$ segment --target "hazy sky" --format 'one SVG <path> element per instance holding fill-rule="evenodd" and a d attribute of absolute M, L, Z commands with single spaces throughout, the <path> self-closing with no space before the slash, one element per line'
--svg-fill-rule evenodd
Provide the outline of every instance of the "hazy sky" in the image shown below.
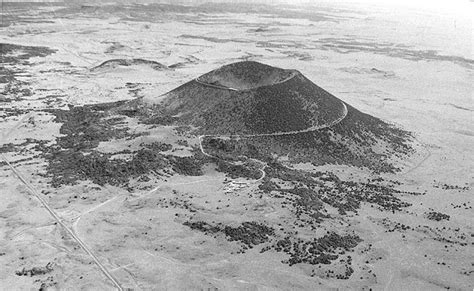
<path fill-rule="evenodd" d="M 375 5 L 386 6 L 401 6 L 417 8 L 422 9 L 447 11 L 455 11 L 469 13 L 473 12 L 474 8 L 474 2 L 469 0 L 281 0 L 290 3 L 305 3 L 312 2 L 316 3 L 321 2 L 327 2 L 358 3 L 363 3 Z"/>

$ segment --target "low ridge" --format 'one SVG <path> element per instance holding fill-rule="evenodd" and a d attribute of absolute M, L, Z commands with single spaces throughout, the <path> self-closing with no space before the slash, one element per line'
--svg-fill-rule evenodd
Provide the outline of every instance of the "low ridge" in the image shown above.
<path fill-rule="evenodd" d="M 108 71 L 120 67 L 124 67 L 137 66 L 142 65 L 147 66 L 155 70 L 164 70 L 169 68 L 167 66 L 155 61 L 137 58 L 131 59 L 111 59 L 103 62 L 97 66 L 90 69 L 92 73 L 93 72 Z"/>

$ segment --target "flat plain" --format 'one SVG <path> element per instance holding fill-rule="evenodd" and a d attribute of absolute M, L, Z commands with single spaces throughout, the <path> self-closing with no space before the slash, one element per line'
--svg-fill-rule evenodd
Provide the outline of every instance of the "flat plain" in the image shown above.
<path fill-rule="evenodd" d="M 3 156 L 0 169 L 0 290 L 113 290 L 113 279 L 124 288 L 149 290 L 472 290 L 474 285 L 473 210 L 474 165 L 472 21 L 463 16 L 406 9 L 394 13 L 388 8 L 323 3 L 309 7 L 210 3 L 194 6 L 157 4 L 45 5 L 5 4 L 2 13 L 0 87 L 0 152 Z M 238 61 L 256 61 L 286 69 L 295 69 L 349 105 L 413 134 L 417 149 L 411 156 L 397 161 L 401 170 L 385 174 L 347 164 L 290 163 L 283 155 L 274 158 L 288 169 L 282 174 L 277 166 L 264 169 L 266 177 L 239 176 L 202 153 L 201 140 L 189 127 L 141 119 L 131 115 L 109 115 L 81 106 L 139 99 L 159 102 L 167 92 L 218 67 Z M 310 199 L 297 190 L 321 188 L 318 211 L 308 210 Z M 341 199 L 355 203 L 346 209 L 329 197 L 333 187 Z M 60 224 L 34 195 L 38 195 L 59 218 Z M 386 201 L 377 199 L 378 191 L 390 191 Z M 95 256 L 105 273 L 84 249 L 84 245 Z M 337 185 L 349 185 L 340 194 Z M 370 200 L 363 193 L 376 193 Z"/>

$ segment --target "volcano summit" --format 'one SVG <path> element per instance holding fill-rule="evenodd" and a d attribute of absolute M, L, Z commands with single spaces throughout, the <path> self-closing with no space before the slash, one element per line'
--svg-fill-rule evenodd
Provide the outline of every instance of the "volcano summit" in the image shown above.
<path fill-rule="evenodd" d="M 174 115 L 179 115 L 182 121 L 202 128 L 206 134 L 235 135 L 278 134 L 303 131 L 309 131 L 337 123 L 346 115 L 346 108 L 344 103 L 313 83 L 296 70 L 286 70 L 251 61 L 245 61 L 227 65 L 203 75 L 189 82 L 166 94 L 166 98 L 163 104 L 169 114 Z"/>

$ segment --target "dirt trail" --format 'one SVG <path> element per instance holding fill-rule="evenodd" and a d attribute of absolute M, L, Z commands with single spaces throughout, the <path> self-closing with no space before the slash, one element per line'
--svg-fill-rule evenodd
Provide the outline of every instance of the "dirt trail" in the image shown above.
<path fill-rule="evenodd" d="M 206 86 L 218 89 L 225 90 L 236 91 L 240 91 L 240 90 L 233 88 L 217 85 L 206 83 L 199 80 L 199 78 L 196 78 L 193 80 L 200 84 L 204 86 Z"/>
<path fill-rule="evenodd" d="M 76 235 L 72 229 L 67 226 L 56 212 L 55 210 L 51 208 L 47 202 L 39 193 L 9 161 L 5 155 L 1 153 L 0 157 L 7 165 L 17 177 L 26 187 L 30 193 L 36 197 L 43 206 L 54 219 L 76 242 L 92 259 L 102 272 L 113 284 L 120 291 L 124 290 L 120 283 L 115 279 L 109 271 L 99 260 L 86 244 Z M 32 113 L 30 112 L 18 121 L 18 123 L 10 130 L 6 133 L 2 135 L 2 139 L 6 139 L 14 129 L 20 126 L 25 119 L 30 117 Z"/>
<path fill-rule="evenodd" d="M 271 133 L 258 134 L 238 135 L 202 135 L 198 136 L 200 151 L 206 156 L 213 158 L 218 158 L 215 156 L 213 156 L 205 152 L 202 143 L 203 138 L 209 137 L 220 138 L 246 138 L 253 137 L 272 136 L 295 135 L 293 134 L 305 133 L 314 131 L 330 127 L 335 125 L 342 121 L 347 115 L 348 111 L 347 107 L 344 102 L 341 102 L 343 106 L 343 110 L 342 115 L 333 121 L 322 125 L 318 126 L 311 127 L 307 129 L 296 131 L 281 132 Z M 264 179 L 266 175 L 265 169 L 268 165 L 266 163 L 256 159 L 248 158 L 249 159 L 256 162 L 261 164 L 263 166 L 259 169 L 262 173 L 262 175 L 256 182 L 260 181 Z M 204 83 L 206 85 L 210 85 L 205 83 Z"/>

